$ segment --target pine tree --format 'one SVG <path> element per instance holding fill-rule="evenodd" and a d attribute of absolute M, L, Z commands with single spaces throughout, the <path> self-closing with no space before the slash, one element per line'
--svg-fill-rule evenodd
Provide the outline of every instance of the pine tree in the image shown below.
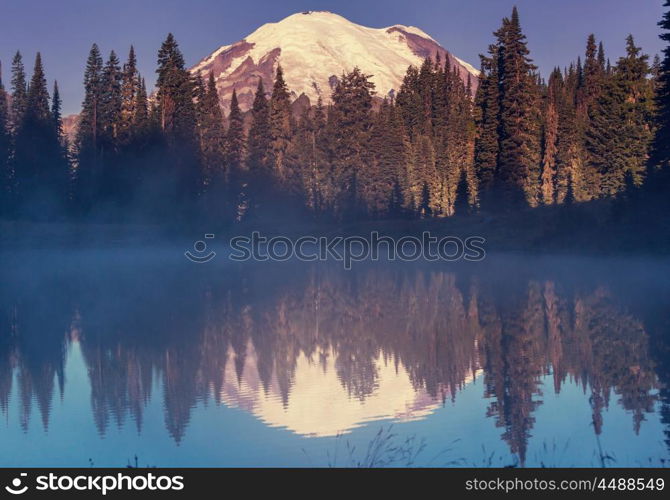
<path fill-rule="evenodd" d="M 53 124 L 53 128 L 60 148 L 58 160 L 67 171 L 67 192 L 65 195 L 69 201 L 71 194 L 71 178 L 69 165 L 68 148 L 68 141 L 64 134 L 61 107 L 62 109 L 62 102 L 59 89 L 58 82 L 54 80 L 54 85 L 51 106 L 51 117 Z"/>
<path fill-rule="evenodd" d="M 103 62 L 97 44 L 93 44 L 88 56 L 84 77 L 85 96 L 80 114 L 76 138 L 77 162 L 75 185 L 75 200 L 81 212 L 88 212 L 98 194 L 101 177 L 101 152 L 100 143 L 102 116 L 101 110 L 102 102 L 102 80 Z"/>
<path fill-rule="evenodd" d="M 137 85 L 134 103 L 134 110 L 132 122 L 133 123 L 133 127 L 138 134 L 147 127 L 149 119 L 149 113 L 148 100 L 145 81 L 138 73 Z"/>
<path fill-rule="evenodd" d="M 112 50 L 102 72 L 101 81 L 101 96 L 99 109 L 100 117 L 100 135 L 98 144 L 101 150 L 102 159 L 101 182 L 99 195 L 104 199 L 108 199 L 113 203 L 118 202 L 122 188 L 122 161 L 120 157 L 120 142 L 118 136 L 121 127 L 122 99 L 121 85 L 122 77 L 120 63 L 114 51 Z"/>
<path fill-rule="evenodd" d="M 332 127 L 334 150 L 334 158 L 333 169 L 337 184 L 335 188 L 335 210 L 338 215 L 347 218 L 356 215 L 360 208 L 359 204 L 360 196 L 356 172 L 364 168 L 361 153 L 365 146 L 371 123 L 372 96 L 374 92 L 374 84 L 369 81 L 370 76 L 362 73 L 356 66 L 352 71 L 341 76 L 332 94 Z"/>
<path fill-rule="evenodd" d="M 532 64 L 526 44 L 526 39 L 521 30 L 518 12 L 515 6 L 511 19 L 504 19 L 502 28 L 497 32 L 499 43 L 498 56 L 499 68 L 500 106 L 500 129 L 499 178 L 505 203 L 515 206 L 522 204 L 524 199 L 531 206 L 537 205 L 538 199 L 540 156 L 540 142 L 538 108 L 538 90 L 534 73 L 536 67 Z"/>
<path fill-rule="evenodd" d="M 235 202 L 236 216 L 238 220 L 243 217 L 248 204 L 248 192 L 243 167 L 244 159 L 246 155 L 246 147 L 244 133 L 244 126 L 243 117 L 238 102 L 236 91 L 234 89 L 231 99 L 230 110 L 228 118 L 228 130 L 226 135 L 225 148 L 226 167 L 228 172 L 229 198 Z"/>
<path fill-rule="evenodd" d="M 200 140 L 201 160 L 205 185 L 215 192 L 220 196 L 223 196 L 222 190 L 226 181 L 225 146 L 226 137 L 217 89 L 213 74 L 210 72 L 206 88 L 201 100 Z"/>
<path fill-rule="evenodd" d="M 604 83 L 605 70 L 601 63 L 604 56 L 604 50 L 602 44 L 597 48 L 595 36 L 592 33 L 588 38 L 587 42 L 585 62 L 583 70 L 583 87 L 580 91 L 580 103 L 579 101 L 580 112 L 587 114 L 589 109 L 598 98 L 602 92 Z"/>
<path fill-rule="evenodd" d="M 647 78 L 649 73 L 648 56 L 641 54 L 640 48 L 636 46 L 633 39 L 630 35 L 627 39 L 627 55 L 619 60 L 612 76 L 609 80 L 604 91 L 590 114 L 590 122 L 586 137 L 590 162 L 602 176 L 601 193 L 605 196 L 612 196 L 624 190 L 626 175 L 631 174 L 634 185 L 639 186 L 643 182 L 652 136 L 652 119 L 654 114 L 652 82 Z"/>
<path fill-rule="evenodd" d="M 424 105 L 421 94 L 419 76 L 419 70 L 413 66 L 409 66 L 398 93 L 396 100 L 396 104 L 400 112 L 404 127 L 407 132 L 409 140 L 413 141 L 416 134 L 420 133 L 424 122 Z"/>
<path fill-rule="evenodd" d="M 137 68 L 137 61 L 133 45 L 131 45 L 126 63 L 124 65 L 122 70 L 120 87 L 121 101 L 121 108 L 119 114 L 117 136 L 119 144 L 126 146 L 131 141 L 132 137 L 138 102 L 138 94 L 140 87 L 139 76 Z M 142 111 L 146 114 L 146 108 Z"/>
<path fill-rule="evenodd" d="M 291 139 L 292 117 L 290 105 L 290 94 L 283 77 L 283 70 L 278 64 L 269 107 L 270 141 L 270 162 L 277 178 L 290 189 L 294 189 L 297 187 L 296 183 L 299 178 L 299 173 L 295 172 L 287 172 L 287 166 L 284 160 L 287 149 Z"/>
<path fill-rule="evenodd" d="M 68 190 L 68 167 L 62 156 L 62 149 L 49 105 L 49 96 L 40 53 L 38 52 L 35 59 L 35 64 L 26 99 L 26 107 L 22 121 L 17 131 L 15 141 L 15 174 L 18 203 L 24 214 L 31 218 L 46 219 L 58 213 L 64 208 Z"/>
<path fill-rule="evenodd" d="M 12 61 L 12 74 L 11 85 L 12 91 L 11 114 L 11 129 L 15 135 L 19 127 L 23 118 L 27 105 L 27 88 L 26 77 L 21 53 L 17 51 Z"/>
<path fill-rule="evenodd" d="M 668 44 L 663 51 L 664 56 L 660 68 L 658 82 L 658 90 L 656 100 L 658 111 L 658 129 L 655 138 L 654 144 L 653 165 L 664 168 L 670 166 L 670 0 L 666 0 L 664 6 L 669 8 L 665 13 L 659 25 L 664 32 L 659 37 Z"/>
<path fill-rule="evenodd" d="M 470 210 L 470 203 L 469 198 L 470 198 L 468 186 L 468 181 L 467 176 L 465 171 L 463 171 L 460 177 L 456 191 L 454 206 L 454 213 L 458 215 L 467 215 Z"/>
<path fill-rule="evenodd" d="M 253 177 L 264 179 L 265 182 L 271 182 L 272 176 L 272 170 L 270 154 L 270 114 L 268 101 L 266 96 L 262 79 L 259 78 L 258 84 L 253 103 L 251 113 L 252 119 L 247 142 L 247 165 Z"/>
<path fill-rule="evenodd" d="M 383 166 L 392 172 L 392 185 L 391 198 L 389 204 L 389 213 L 391 217 L 403 217 L 409 214 L 413 210 L 410 193 L 408 176 L 409 140 L 397 106 L 392 103 L 389 112 L 387 129 L 388 133 L 383 154 Z"/>
<path fill-rule="evenodd" d="M 359 172 L 358 178 L 362 200 L 365 202 L 365 207 L 369 216 L 376 218 L 386 216 L 389 209 L 395 177 L 395 165 L 391 162 L 397 160 L 388 149 L 389 143 L 393 139 L 390 121 L 391 106 L 388 101 L 384 100 L 379 111 L 375 114 L 366 147 L 363 152 L 363 168 Z"/>
<path fill-rule="evenodd" d="M 489 48 L 489 57 L 481 56 L 481 71 L 480 82 L 475 99 L 477 134 L 475 146 L 475 165 L 483 198 L 489 195 L 494 183 L 497 171 L 499 148 L 499 92 L 497 54 L 498 47 L 492 44 Z"/>
<path fill-rule="evenodd" d="M 11 196 L 12 192 L 11 185 L 12 180 L 10 159 L 11 149 L 11 143 L 8 100 L 2 80 L 1 66 L 0 68 L 0 217 L 9 213 L 11 205 Z"/>
<path fill-rule="evenodd" d="M 565 202 L 568 191 L 574 195 L 574 181 L 578 181 L 578 189 L 581 189 L 583 176 L 584 166 L 583 137 L 576 111 L 577 76 L 574 64 L 566 73 L 560 88 L 560 93 L 556 94 L 558 121 L 556 141 L 555 174 L 555 202 L 561 204 Z M 587 199 L 586 193 L 582 193 L 580 201 Z"/>
<path fill-rule="evenodd" d="M 290 153 L 289 169 L 300 174 L 300 189 L 304 199 L 305 206 L 315 213 L 318 205 L 318 184 L 321 180 L 318 178 L 317 161 L 315 150 L 316 135 L 314 123 L 312 119 L 310 107 L 306 106 L 301 113 L 292 141 L 289 147 Z"/>
<path fill-rule="evenodd" d="M 445 92 L 447 99 L 446 121 L 441 128 L 436 121 L 435 130 L 438 135 L 434 141 L 444 152 L 442 159 L 438 156 L 438 169 L 441 185 L 439 190 L 440 196 L 439 203 L 435 203 L 435 209 L 439 211 L 438 215 L 447 216 L 453 214 L 458 185 L 462 177 L 466 176 L 468 198 L 467 204 L 476 205 L 478 196 L 478 186 L 474 169 L 474 159 L 475 125 L 473 118 L 471 91 L 464 85 L 457 68 L 450 70 L 447 65 L 445 73 Z"/>
<path fill-rule="evenodd" d="M 110 153 L 115 151 L 117 147 L 117 138 L 120 127 L 122 107 L 123 102 L 122 98 L 121 87 L 122 75 L 118 58 L 113 50 L 112 50 L 102 72 L 101 83 L 101 100 L 100 107 L 101 135 L 103 142 L 103 149 Z"/>
<path fill-rule="evenodd" d="M 556 163 L 559 123 L 559 102 L 560 96 L 563 91 L 563 81 L 560 69 L 556 68 L 550 76 L 544 113 L 543 146 L 542 175 L 541 173 L 541 197 L 542 201 L 546 206 L 555 203 L 556 185 Z"/>
<path fill-rule="evenodd" d="M 168 148 L 170 163 L 169 167 L 175 186 L 175 193 L 180 204 L 193 199 L 202 181 L 199 177 L 197 135 L 197 119 L 194 98 L 194 82 L 185 66 L 185 62 L 174 36 L 170 33 L 162 44 L 158 54 L 157 100 L 161 126 Z"/>

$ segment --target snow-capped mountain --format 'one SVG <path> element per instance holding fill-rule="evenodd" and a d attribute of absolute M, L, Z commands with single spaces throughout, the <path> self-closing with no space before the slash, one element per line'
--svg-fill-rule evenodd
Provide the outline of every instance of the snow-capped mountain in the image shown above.
<path fill-rule="evenodd" d="M 419 28 L 400 25 L 377 29 L 361 26 L 331 12 L 311 11 L 292 15 L 276 23 L 265 24 L 244 39 L 231 45 L 222 46 L 192 68 L 193 74 L 200 73 L 204 78 L 213 71 L 223 108 L 228 110 L 233 88 L 237 90 L 238 98 L 243 112 L 251 107 L 259 76 L 263 78 L 266 89 L 270 90 L 277 65 L 281 64 L 287 84 L 295 99 L 304 93 L 314 105 L 320 96 L 326 104 L 339 76 L 357 66 L 365 73 L 372 76 L 377 95 L 383 97 L 397 91 L 409 65 L 419 66 L 426 57 L 448 59 L 452 67 L 456 66 L 465 82 L 469 75 L 476 76 L 479 72 L 469 64 L 455 57 Z M 472 77 L 472 85 L 476 87 L 477 79 Z"/>

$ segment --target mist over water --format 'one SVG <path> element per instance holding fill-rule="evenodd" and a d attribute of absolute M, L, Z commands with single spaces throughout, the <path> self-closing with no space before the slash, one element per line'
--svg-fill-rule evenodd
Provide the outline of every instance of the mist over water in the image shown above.
<path fill-rule="evenodd" d="M 230 262 L 224 254 L 203 266 L 187 261 L 179 244 L 147 247 L 116 246 L 62 250 L 3 250 L 0 254 L 0 440 L 12 452 L 0 458 L 0 465 L 85 466 L 123 466 L 137 454 L 140 465 L 170 466 L 269 465 L 353 465 L 380 430 L 390 428 L 400 443 L 408 439 L 418 452 L 415 465 L 635 466 L 660 464 L 668 455 L 670 424 L 670 306 L 668 258 L 593 258 L 562 256 L 490 255 L 480 263 L 362 262 L 346 272 L 338 262 Z"/>

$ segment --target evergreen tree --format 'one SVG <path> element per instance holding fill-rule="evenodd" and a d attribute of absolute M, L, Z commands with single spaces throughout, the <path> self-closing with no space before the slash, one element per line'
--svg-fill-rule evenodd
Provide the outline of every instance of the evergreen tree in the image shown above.
<path fill-rule="evenodd" d="M 633 39 L 630 35 L 627 39 L 627 55 L 619 60 L 615 69 L 596 105 L 590 114 L 590 122 L 587 134 L 587 145 L 590 162 L 602 176 L 601 193 L 605 196 L 612 196 L 624 190 L 626 175 L 631 174 L 634 185 L 639 186 L 643 182 L 653 132 L 652 119 L 654 115 L 652 82 L 647 78 L 649 73 L 648 56 L 641 54 L 640 48 L 636 46 Z"/>
<path fill-rule="evenodd" d="M 530 59 L 525 37 L 521 30 L 518 12 L 515 6 L 511 19 L 505 19 L 501 28 L 497 33 L 499 46 L 498 52 L 500 100 L 500 144 L 498 172 L 503 198 L 507 203 L 516 206 L 522 204 L 524 199 L 531 206 L 537 205 L 538 199 L 540 156 L 540 136 L 538 110 L 538 90 L 534 73 L 535 68 Z"/>
<path fill-rule="evenodd" d="M 225 132 L 218 94 L 213 74 L 210 72 L 206 88 L 202 96 L 200 104 L 201 112 L 201 117 L 199 125 L 201 158 L 205 186 L 219 197 L 223 196 L 222 190 L 226 181 L 225 146 Z"/>
<path fill-rule="evenodd" d="M 325 193 L 328 189 L 329 183 L 327 155 L 324 146 L 324 135 L 326 128 L 326 120 L 324 108 L 319 97 L 315 108 L 305 107 L 302 111 L 290 148 L 293 152 L 291 160 L 291 168 L 296 172 L 300 172 L 302 188 L 300 193 L 306 207 L 316 216 L 321 216 L 324 210 L 325 198 Z"/>
<path fill-rule="evenodd" d="M 76 138 L 77 162 L 75 185 L 75 200 L 81 212 L 88 212 L 98 194 L 101 177 L 101 150 L 100 143 L 102 116 L 101 110 L 102 102 L 102 80 L 103 62 L 97 44 L 93 44 L 88 56 L 84 77 L 85 96 L 80 114 Z"/>
<path fill-rule="evenodd" d="M 392 191 L 389 206 L 389 214 L 393 217 L 403 217 L 412 212 L 412 207 L 408 176 L 409 140 L 401 117 L 397 107 L 392 103 L 389 110 L 387 129 L 387 135 L 383 151 L 382 162 L 383 167 L 391 172 Z"/>
<path fill-rule="evenodd" d="M 114 51 L 112 50 L 102 72 L 101 81 L 101 94 L 99 110 L 100 116 L 100 130 L 99 145 L 102 157 L 101 183 L 99 192 L 99 196 L 113 203 L 118 202 L 121 195 L 123 181 L 118 134 L 121 128 L 122 104 L 121 80 L 122 76 L 119 60 Z"/>
<path fill-rule="evenodd" d="M 47 87 L 40 53 L 38 52 L 35 59 L 35 64 L 26 99 L 26 108 L 15 137 L 15 173 L 17 197 L 20 209 L 25 215 L 31 218 L 45 219 L 61 212 L 64 207 L 68 190 L 68 167 L 62 156 L 62 149 L 51 112 Z"/>
<path fill-rule="evenodd" d="M 489 195 L 497 173 L 499 146 L 499 87 L 497 46 L 492 44 L 489 48 L 489 57 L 481 55 L 481 66 L 480 81 L 475 98 L 475 116 L 477 127 L 477 136 L 475 146 L 475 164 L 480 187 L 483 196 Z"/>
<path fill-rule="evenodd" d="M 389 162 L 396 160 L 391 158 L 390 152 L 387 148 L 391 139 L 390 118 L 391 107 L 388 101 L 384 100 L 380 110 L 375 114 L 368 138 L 366 147 L 363 152 L 363 167 L 358 174 L 361 197 L 364 202 L 367 213 L 371 216 L 377 218 L 387 215 L 389 209 L 395 177 L 395 166 Z"/>
<path fill-rule="evenodd" d="M 15 134 L 22 122 L 27 105 L 27 85 L 25 72 L 21 53 L 17 51 L 12 61 L 12 73 L 11 86 L 12 90 L 11 113 L 11 129 Z"/>
<path fill-rule="evenodd" d="M 552 73 L 550 77 L 547 91 L 547 95 L 544 112 L 543 143 L 543 152 L 541 182 L 541 199 L 544 204 L 549 205 L 555 203 L 556 185 L 556 163 L 559 123 L 559 102 L 560 96 L 563 91 L 563 87 L 562 75 L 560 69 L 556 68 Z"/>
<path fill-rule="evenodd" d="M 7 95 L 2 80 L 1 67 L 0 69 L 0 217 L 8 214 L 11 204 L 11 180 L 12 180 L 10 159 L 11 149 L 11 139 L 9 127 L 9 111 Z"/>
<path fill-rule="evenodd" d="M 356 172 L 364 168 L 361 153 L 365 146 L 371 123 L 372 96 L 374 92 L 374 84 L 369 81 L 369 76 L 362 73 L 356 66 L 350 73 L 341 76 L 332 94 L 332 114 L 334 154 L 333 173 L 336 179 L 337 184 L 334 188 L 335 212 L 340 216 L 347 218 L 356 214 L 359 210 L 359 202 L 360 196 Z"/>
<path fill-rule="evenodd" d="M 170 33 L 162 44 L 158 54 L 157 104 L 161 127 L 168 147 L 169 168 L 174 184 L 174 189 L 178 202 L 184 203 L 192 199 L 201 183 L 199 178 L 197 136 L 197 119 L 194 98 L 194 82 L 185 66 L 185 62 L 174 36 Z"/>
<path fill-rule="evenodd" d="M 129 52 L 127 61 L 124 65 L 121 73 L 120 92 L 121 107 L 119 113 L 117 136 L 119 144 L 126 146 L 131 141 L 133 132 L 138 103 L 138 95 L 141 85 L 137 68 L 137 61 L 133 45 L 131 45 Z M 146 108 L 141 112 L 146 113 Z"/>
<path fill-rule="evenodd" d="M 237 220 L 244 216 L 244 212 L 248 207 L 248 198 L 246 180 L 244 177 L 243 164 L 246 152 L 243 117 L 239 106 L 236 92 L 234 88 L 231 99 L 230 110 L 228 118 L 228 128 L 225 145 L 226 165 L 229 179 L 228 183 L 230 187 L 229 198 L 235 202 L 235 216 Z"/>
<path fill-rule="evenodd" d="M 556 121 L 558 122 L 556 139 L 555 178 L 554 186 L 556 203 L 561 204 L 565 202 L 569 190 L 574 196 L 574 181 L 578 180 L 578 188 L 582 188 L 582 183 L 584 167 L 583 140 L 582 133 L 577 116 L 576 106 L 577 78 L 575 67 L 573 64 L 566 74 L 558 90 L 554 90 L 558 116 Z M 579 201 L 586 200 L 587 196 L 583 191 Z M 553 82 L 554 89 L 560 81 L 557 77 Z"/>
<path fill-rule="evenodd" d="M 230 107 L 230 111 L 228 119 L 228 130 L 226 138 L 226 145 L 227 167 L 231 173 L 240 172 L 242 168 L 245 153 L 244 128 L 243 119 L 235 90 L 233 90 Z"/>
<path fill-rule="evenodd" d="M 149 118 L 149 108 L 145 80 L 138 74 L 136 93 L 134 102 L 133 125 L 137 133 L 139 133 L 148 126 Z"/>
<path fill-rule="evenodd" d="M 68 146 L 68 141 L 64 134 L 61 107 L 62 109 L 62 102 L 60 95 L 59 87 L 57 81 L 54 81 L 54 85 L 51 103 L 51 117 L 55 134 L 60 147 L 59 154 L 57 161 L 61 163 L 63 168 L 67 169 L 67 185 L 65 186 L 68 191 L 64 194 L 69 202 L 71 194 L 71 175 L 69 163 Z"/>
<path fill-rule="evenodd" d="M 270 162 L 276 177 L 290 189 L 296 189 L 299 176 L 299 172 L 287 172 L 287 166 L 284 160 L 289 143 L 291 139 L 292 117 L 290 105 L 290 93 L 283 77 L 283 70 L 278 64 L 269 107 L 270 141 Z"/>
<path fill-rule="evenodd" d="M 251 124 L 247 141 L 247 165 L 252 175 L 267 182 L 271 182 L 272 170 L 270 155 L 270 114 L 268 101 L 265 92 L 262 78 L 259 78 L 258 84 L 253 103 L 251 113 Z"/>
<path fill-rule="evenodd" d="M 420 88 L 419 70 L 413 66 L 409 66 L 398 93 L 396 100 L 396 104 L 400 112 L 404 127 L 407 132 L 409 140 L 413 141 L 416 134 L 420 133 L 423 127 L 424 119 L 424 104 L 421 93 Z"/>
<path fill-rule="evenodd" d="M 470 207 L 468 181 L 467 176 L 465 171 L 463 171 L 460 178 L 456 191 L 454 206 L 454 213 L 458 215 L 466 215 L 470 212 Z"/>
<path fill-rule="evenodd" d="M 100 111 L 102 147 L 106 152 L 111 153 L 115 152 L 117 145 L 116 139 L 120 128 L 121 116 L 123 100 L 122 99 L 121 87 L 122 75 L 118 58 L 113 50 L 112 50 L 102 72 L 101 83 L 101 94 Z"/>
<path fill-rule="evenodd" d="M 602 44 L 597 48 L 595 36 L 592 33 L 587 40 L 585 63 L 583 70 L 583 88 L 580 89 L 580 101 L 578 104 L 582 113 L 588 113 L 589 109 L 602 93 L 605 75 L 605 69 L 602 65 L 602 60 L 604 57 L 604 50 Z"/>
<path fill-rule="evenodd" d="M 247 160 L 248 176 L 250 204 L 249 208 L 252 214 L 257 215 L 261 206 L 270 199 L 276 180 L 275 173 L 272 163 L 271 148 L 270 106 L 266 97 L 262 78 L 259 79 L 251 111 L 251 123 L 247 140 Z"/>
<path fill-rule="evenodd" d="M 670 0 L 666 0 L 664 6 L 669 8 L 665 13 L 659 24 L 663 32 L 659 37 L 668 44 L 663 51 L 664 56 L 660 67 L 658 81 L 658 90 L 656 98 L 656 102 L 658 110 L 658 128 L 654 143 L 653 165 L 660 167 L 670 167 L 670 4 Z"/>

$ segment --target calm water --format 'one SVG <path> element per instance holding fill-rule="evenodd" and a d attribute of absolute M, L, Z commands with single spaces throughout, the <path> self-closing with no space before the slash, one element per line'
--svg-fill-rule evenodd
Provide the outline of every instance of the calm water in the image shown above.
<path fill-rule="evenodd" d="M 332 264 L 230 264 L 224 257 L 202 266 L 187 262 L 179 250 L 139 250 L 3 252 L 0 256 L 0 466 L 124 466 L 137 455 L 140 466 L 347 466 L 355 464 L 505 466 L 659 465 L 669 456 L 670 439 L 670 260 L 494 257 L 477 264 L 357 264 L 351 272 Z"/>

